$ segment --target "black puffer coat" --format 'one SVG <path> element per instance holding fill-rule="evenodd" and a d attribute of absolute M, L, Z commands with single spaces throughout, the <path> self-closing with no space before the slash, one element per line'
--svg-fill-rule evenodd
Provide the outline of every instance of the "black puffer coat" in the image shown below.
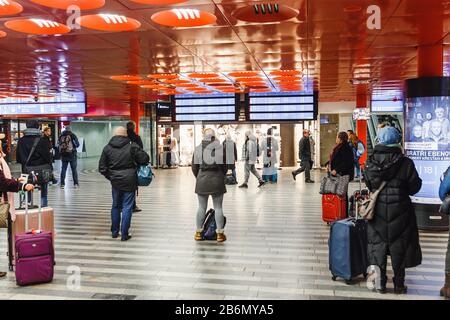
<path fill-rule="evenodd" d="M 106 177 L 110 181 L 113 188 L 126 192 L 132 192 L 136 191 L 138 187 L 137 174 L 137 165 L 145 165 L 149 163 L 150 159 L 149 155 L 136 144 L 131 142 L 129 138 L 121 136 L 114 136 L 103 150 L 99 164 L 99 172 Z"/>
<path fill-rule="evenodd" d="M 195 193 L 199 195 L 221 195 L 226 193 L 225 177 L 227 170 L 227 166 L 224 161 L 223 146 L 216 140 L 211 141 L 203 140 L 201 144 L 196 147 L 193 157 L 192 164 L 192 171 L 196 179 L 196 184 Z"/>
<path fill-rule="evenodd" d="M 413 161 L 403 155 L 402 150 L 398 147 L 388 147 L 377 144 L 372 155 L 366 164 L 364 173 L 367 185 L 370 191 L 374 191 L 380 187 L 382 181 L 389 181 L 378 197 L 374 218 L 368 223 L 368 255 L 370 264 L 377 265 L 382 269 L 386 269 L 386 257 L 390 254 L 393 269 L 416 267 L 421 264 L 422 257 L 415 211 L 409 196 L 416 194 L 421 189 L 422 181 L 419 177 Z"/>

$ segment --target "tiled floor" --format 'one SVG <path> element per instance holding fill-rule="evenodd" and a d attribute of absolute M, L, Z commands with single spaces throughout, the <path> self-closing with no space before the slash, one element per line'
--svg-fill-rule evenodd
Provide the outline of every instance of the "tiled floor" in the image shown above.
<path fill-rule="evenodd" d="M 333 282 L 328 269 L 328 242 L 329 227 L 321 221 L 321 197 L 318 192 L 319 184 L 305 185 L 300 177 L 295 183 L 288 169 L 280 171 L 280 183 L 257 189 L 253 179 L 248 190 L 241 190 L 234 186 L 229 187 L 225 199 L 224 207 L 228 222 L 226 230 L 229 241 L 222 244 L 207 242 L 197 243 L 193 239 L 196 204 L 193 178 L 189 168 L 156 171 L 157 178 L 150 187 L 141 189 L 139 204 L 144 211 L 133 216 L 132 227 L 133 239 L 126 243 L 111 239 L 109 230 L 110 186 L 95 170 L 96 160 L 80 160 L 82 189 L 74 190 L 69 183 L 66 190 L 50 187 L 50 203 L 56 211 L 56 273 L 53 283 L 21 288 L 16 286 L 13 272 L 0 281 L 0 299 L 350 299 L 439 299 L 438 293 L 444 276 L 443 270 L 448 233 L 421 233 L 424 260 L 422 266 L 407 271 L 408 296 L 397 296 L 392 294 L 380 295 L 367 289 L 364 279 L 350 286 L 341 281 Z M 80 288 L 74 287 L 69 267 L 81 269 Z M 6 230 L 0 230 L 0 248 L 6 248 Z M 6 255 L 1 256 L 0 267 L 3 271 L 7 269 Z M 315 172 L 315 180 L 320 181 L 320 172 Z"/>

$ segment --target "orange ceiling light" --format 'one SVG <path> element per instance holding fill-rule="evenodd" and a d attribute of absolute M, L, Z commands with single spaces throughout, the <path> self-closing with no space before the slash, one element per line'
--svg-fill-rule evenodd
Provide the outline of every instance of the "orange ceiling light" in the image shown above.
<path fill-rule="evenodd" d="M 187 76 L 190 78 L 199 79 L 210 78 L 214 78 L 219 77 L 219 74 L 215 73 L 192 73 Z"/>
<path fill-rule="evenodd" d="M 297 76 L 276 76 L 278 77 L 274 77 L 273 80 L 278 81 L 297 81 L 301 80 L 301 78 Z"/>
<path fill-rule="evenodd" d="M 179 75 L 175 74 L 151 74 L 147 76 L 148 78 L 160 80 L 165 79 L 175 79 L 179 78 Z"/>
<path fill-rule="evenodd" d="M 131 81 L 127 81 L 127 84 L 132 85 L 153 85 L 156 83 L 150 80 L 133 80 Z"/>
<path fill-rule="evenodd" d="M 0 38 L 3 38 L 7 36 L 7 33 L 3 31 L 0 31 Z"/>
<path fill-rule="evenodd" d="M 166 94 L 167 95 L 175 95 L 186 94 L 185 92 L 179 91 L 163 91 L 162 93 Z"/>
<path fill-rule="evenodd" d="M 289 6 L 281 4 L 273 3 L 260 3 L 262 4 L 249 5 L 239 8 L 232 12 L 232 16 L 239 20 L 249 22 L 263 23 L 270 22 L 275 22 L 284 21 L 296 17 L 299 13 L 299 11 Z"/>
<path fill-rule="evenodd" d="M 188 80 L 180 79 L 169 79 L 162 81 L 167 84 L 175 84 L 173 85 L 183 84 L 192 83 Z"/>
<path fill-rule="evenodd" d="M 81 10 L 89 10 L 101 8 L 105 5 L 105 0 L 29 0 L 32 2 L 44 6 L 57 9 L 66 10 L 69 6 L 73 5 L 77 6 Z"/>
<path fill-rule="evenodd" d="M 194 91 L 193 94 L 213 94 L 214 92 L 210 90 L 201 90 L 197 91 Z"/>
<path fill-rule="evenodd" d="M 122 15 L 108 14 L 95 14 L 93 15 L 88 15 L 77 18 L 77 22 L 82 26 L 89 29 L 102 31 L 117 32 L 123 32 L 135 30 L 141 27 L 141 23 L 136 20 Z"/>
<path fill-rule="evenodd" d="M 202 11 L 195 9 L 175 8 L 175 9 L 164 11 L 158 12 L 152 15 L 151 18 L 152 21 L 158 24 L 170 27 L 195 27 L 213 24 L 215 23 L 217 19 L 215 15 L 208 12 Z"/>
<path fill-rule="evenodd" d="M 267 85 L 266 82 L 262 81 L 251 81 L 247 82 L 241 82 L 242 85 L 249 86 L 258 86 Z"/>
<path fill-rule="evenodd" d="M 64 34 L 70 32 L 71 30 L 68 26 L 54 21 L 41 19 L 18 19 L 16 20 L 11 20 L 6 22 L 5 25 L 8 29 L 18 32 L 29 34 L 42 35 L 51 35 Z"/>
<path fill-rule="evenodd" d="M 177 87 L 186 88 L 194 88 L 198 87 L 198 85 L 194 83 L 180 83 L 176 84 Z"/>
<path fill-rule="evenodd" d="M 172 4 L 176 4 L 186 2 L 189 0 L 129 0 L 136 3 L 144 4 L 157 5 Z"/>
<path fill-rule="evenodd" d="M 238 82 L 252 82 L 259 81 L 263 81 L 265 80 L 261 77 L 239 77 L 234 79 Z"/>
<path fill-rule="evenodd" d="M 249 87 L 247 88 L 254 89 L 268 89 L 270 88 L 266 85 L 251 85 L 246 87 Z"/>
<path fill-rule="evenodd" d="M 218 82 L 220 83 L 207 83 L 206 85 L 214 87 L 226 87 L 230 86 L 230 83 Z"/>
<path fill-rule="evenodd" d="M 152 84 L 154 85 L 141 85 L 141 88 L 146 89 L 152 89 L 156 90 L 161 89 L 170 89 L 166 86 L 157 84 Z"/>
<path fill-rule="evenodd" d="M 122 81 L 137 81 L 142 80 L 140 76 L 136 75 L 115 75 L 110 77 L 111 80 Z"/>
<path fill-rule="evenodd" d="M 301 75 L 301 72 L 297 70 L 273 70 L 275 71 L 271 71 L 270 74 L 276 76 L 290 76 Z"/>
<path fill-rule="evenodd" d="M 220 83 L 227 82 L 227 80 L 220 78 L 207 78 L 203 79 L 198 79 L 198 81 L 206 83 L 206 82 L 209 83 Z"/>
<path fill-rule="evenodd" d="M 197 91 L 206 90 L 208 89 L 198 86 L 194 87 L 185 87 L 182 89 L 189 91 Z"/>
<path fill-rule="evenodd" d="M 254 77 L 259 75 L 259 72 L 249 71 L 244 71 L 240 72 L 234 72 L 227 74 L 230 76 L 235 78 L 242 77 Z"/>
<path fill-rule="evenodd" d="M 22 12 L 23 11 L 23 7 L 18 3 L 14 1 L 8 0 L 0 0 L 0 16 L 9 16 L 18 14 Z"/>
<path fill-rule="evenodd" d="M 261 93 L 272 92 L 272 90 L 268 89 L 249 89 L 253 92 Z"/>

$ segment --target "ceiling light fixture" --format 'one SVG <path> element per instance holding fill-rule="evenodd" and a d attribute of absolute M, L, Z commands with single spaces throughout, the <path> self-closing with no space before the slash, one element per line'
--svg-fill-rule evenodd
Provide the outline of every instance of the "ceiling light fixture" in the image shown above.
<path fill-rule="evenodd" d="M 230 76 L 235 78 L 242 77 L 251 77 L 258 76 L 259 74 L 259 72 L 251 71 L 242 71 L 240 72 L 234 72 L 227 74 Z"/>
<path fill-rule="evenodd" d="M 9 16 L 18 14 L 22 12 L 23 11 L 23 7 L 18 3 L 14 1 L 6 0 L 0 0 L 0 16 Z"/>
<path fill-rule="evenodd" d="M 110 78 L 111 80 L 122 81 L 137 81 L 141 80 L 141 77 L 137 75 L 117 75 L 115 76 L 111 76 Z"/>
<path fill-rule="evenodd" d="M 105 0 L 29 0 L 32 2 L 44 6 L 57 9 L 65 10 L 69 7 L 73 5 L 77 6 L 81 10 L 89 10 L 101 8 L 105 5 Z"/>
<path fill-rule="evenodd" d="M 18 19 L 16 20 L 11 20 L 6 22 L 5 25 L 8 29 L 18 32 L 29 34 L 44 35 L 58 35 L 67 33 L 71 31 L 69 27 L 63 24 L 54 21 L 42 19 Z"/>
<path fill-rule="evenodd" d="M 175 4 L 186 2 L 189 0 L 129 0 L 136 3 L 145 4 L 156 5 Z"/>
<path fill-rule="evenodd" d="M 215 15 L 208 12 L 197 10 L 199 9 L 190 9 L 179 8 L 170 10 L 158 12 L 151 16 L 151 20 L 156 23 L 164 26 L 173 27 L 195 27 L 207 25 L 215 23 L 217 19 Z"/>
<path fill-rule="evenodd" d="M 0 30 L 0 38 L 3 38 L 7 36 L 7 33 L 3 31 Z"/>
<path fill-rule="evenodd" d="M 141 24 L 138 20 L 127 17 L 122 15 L 110 14 L 96 14 L 92 15 L 88 15 L 77 18 L 77 22 L 83 27 L 95 30 L 103 31 L 118 32 L 123 32 L 130 31 L 140 28 Z"/>
<path fill-rule="evenodd" d="M 235 18 L 242 21 L 249 22 L 263 23 L 270 22 L 278 22 L 288 20 L 298 16 L 299 11 L 289 6 L 283 4 L 271 3 L 265 3 L 261 4 L 249 5 L 238 9 L 233 12 L 232 15 Z"/>

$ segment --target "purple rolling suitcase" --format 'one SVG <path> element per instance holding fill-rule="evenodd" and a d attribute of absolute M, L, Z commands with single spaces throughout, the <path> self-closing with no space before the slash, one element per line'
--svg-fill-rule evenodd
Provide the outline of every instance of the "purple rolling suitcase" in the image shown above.
<path fill-rule="evenodd" d="M 41 232 L 41 215 L 42 211 L 40 204 L 39 209 L 39 230 L 22 234 L 16 235 L 14 240 L 15 242 L 15 269 L 16 283 L 20 286 L 51 282 L 53 280 L 54 268 L 54 257 L 53 236 L 52 232 Z M 25 230 L 28 230 L 28 197 L 26 197 L 25 204 L 26 202 L 25 225 Z"/>

